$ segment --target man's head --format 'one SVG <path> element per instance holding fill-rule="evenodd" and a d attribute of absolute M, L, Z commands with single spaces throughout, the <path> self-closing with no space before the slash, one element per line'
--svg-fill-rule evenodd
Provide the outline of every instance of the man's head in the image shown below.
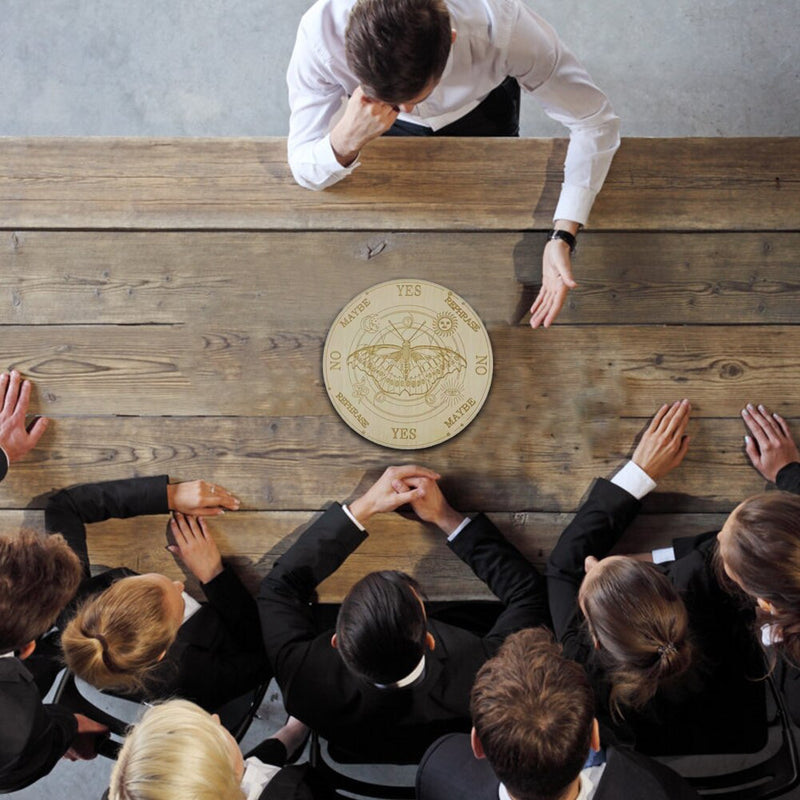
<path fill-rule="evenodd" d="M 381 571 L 368 574 L 353 586 L 343 601 L 337 620 L 334 643 L 350 671 L 372 684 L 389 686 L 406 677 L 420 664 L 427 647 L 433 647 L 433 639 L 427 631 L 427 621 L 419 586 L 415 580 L 404 573 L 396 571 Z"/>
<path fill-rule="evenodd" d="M 47 631 L 76 592 L 82 576 L 82 568 L 78 558 L 61 535 L 45 536 L 30 530 L 23 530 L 14 535 L 0 537 L 0 653 L 23 650 Z"/>
<path fill-rule="evenodd" d="M 393 105 L 401 105 L 421 101 L 439 81 L 446 65 L 453 39 L 449 13 L 443 0 L 358 0 L 352 9 L 345 35 L 346 53 L 348 64 L 359 80 L 368 97 Z"/>
<path fill-rule="evenodd" d="M 523 630 L 509 637 L 494 657 L 485 663 L 478 674 L 471 693 L 471 710 L 474 728 L 473 744 L 476 754 L 487 758 L 497 776 L 516 800 L 558 800 L 580 773 L 596 733 L 593 692 L 582 667 L 575 662 L 565 659 L 549 632 L 542 628 Z"/>

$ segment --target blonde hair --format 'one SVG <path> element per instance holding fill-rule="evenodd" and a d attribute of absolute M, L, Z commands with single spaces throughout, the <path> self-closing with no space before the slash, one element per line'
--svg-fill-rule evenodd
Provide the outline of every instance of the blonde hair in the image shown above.
<path fill-rule="evenodd" d="M 163 589 L 155 583 L 128 576 L 118 581 L 100 594 L 87 600 L 64 629 L 61 641 L 65 661 L 69 669 L 96 688 L 132 692 L 144 690 L 148 673 L 158 664 L 161 657 L 175 639 L 179 625 L 169 618 Z"/>
<path fill-rule="evenodd" d="M 133 727 L 126 738 L 111 775 L 108 800 L 243 800 L 244 796 L 231 756 L 231 742 L 222 726 L 200 707 L 186 700 L 171 700 L 147 710 L 138 724 Z"/>

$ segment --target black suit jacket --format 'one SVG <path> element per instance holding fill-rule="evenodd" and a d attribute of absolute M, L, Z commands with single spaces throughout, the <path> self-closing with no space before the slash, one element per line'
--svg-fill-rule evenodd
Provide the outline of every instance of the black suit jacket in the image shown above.
<path fill-rule="evenodd" d="M 763 662 L 751 631 L 752 613 L 718 584 L 714 565 L 715 533 L 676 542 L 676 560 L 660 567 L 681 596 L 687 608 L 695 650 L 692 668 L 671 685 L 664 685 L 641 711 L 626 710 L 624 721 L 612 719 L 609 707 L 610 684 L 587 632 L 576 599 L 584 574 L 583 561 L 588 554 L 601 558 L 608 554 L 638 511 L 641 503 L 628 493 L 605 479 L 599 479 L 554 548 L 547 565 L 548 591 L 556 635 L 564 646 L 564 654 L 585 664 L 597 693 L 598 716 L 620 742 L 635 744 L 638 750 L 653 754 L 705 752 L 742 752 L 758 750 L 763 744 L 764 729 L 747 721 L 765 719 L 763 687 L 753 679 L 763 673 Z"/>
<path fill-rule="evenodd" d="M 41 777 L 48 774 L 70 745 L 77 732 L 77 721 L 72 712 L 58 705 L 44 705 L 32 676 L 19 659 L 11 657 L 0 658 L 0 792 L 16 791 L 29 785 Z"/>
<path fill-rule="evenodd" d="M 166 656 L 149 675 L 147 693 L 131 696 L 137 700 L 179 695 L 212 710 L 253 688 L 264 680 L 268 672 L 255 602 L 233 571 L 225 567 L 222 573 L 203 586 L 208 602 L 182 625 Z M 79 600 L 106 587 L 123 574 L 135 574 L 128 570 L 113 570 L 90 578 L 85 524 L 116 517 L 123 518 L 147 514 L 169 514 L 166 491 L 168 477 L 164 475 L 81 485 L 60 491 L 49 499 L 45 512 L 47 531 L 62 533 L 84 563 L 84 581 L 79 591 Z"/>
<path fill-rule="evenodd" d="M 471 521 L 450 545 L 506 606 L 485 637 L 429 618 L 429 628 L 436 641 L 435 649 L 427 654 L 424 678 L 415 686 L 391 690 L 380 689 L 353 676 L 330 643 L 332 631 L 317 631 L 310 604 L 315 587 L 342 564 L 366 537 L 336 503 L 314 522 L 278 562 L 262 583 L 258 601 L 264 639 L 273 671 L 281 688 L 286 709 L 337 746 L 362 757 L 399 763 L 415 763 L 432 741 L 444 732 L 469 729 L 469 693 L 477 670 L 511 632 L 548 620 L 544 579 L 483 514 Z"/>
<path fill-rule="evenodd" d="M 469 736 L 464 734 L 451 734 L 435 742 L 424 755 L 417 772 L 416 787 L 417 800 L 497 800 L 500 783 L 486 759 L 476 759 L 472 752 Z M 645 756 L 625 749 L 611 746 L 606 749 L 607 762 L 593 800 L 696 800 L 700 796 L 673 770 Z"/>

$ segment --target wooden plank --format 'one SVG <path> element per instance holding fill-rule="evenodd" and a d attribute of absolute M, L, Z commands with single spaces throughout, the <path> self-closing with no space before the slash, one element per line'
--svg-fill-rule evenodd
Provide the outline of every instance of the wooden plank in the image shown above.
<path fill-rule="evenodd" d="M 353 582 L 374 570 L 399 569 L 415 576 L 422 584 L 430 600 L 485 599 L 492 596 L 465 564 L 446 547 L 443 535 L 431 527 L 396 515 L 381 515 L 369 523 L 370 536 L 320 588 L 318 594 L 320 602 L 340 602 Z M 240 512 L 209 521 L 209 526 L 222 552 L 255 594 L 260 580 L 307 526 L 313 514 L 304 512 Z M 203 597 L 199 586 L 176 559 L 165 549 L 167 517 L 158 516 L 109 521 L 88 527 L 91 563 L 108 567 L 127 566 L 140 572 L 159 571 L 175 580 L 185 580 L 192 595 Z M 695 534 L 719 528 L 726 518 L 726 514 L 641 514 L 629 530 L 617 550 L 621 552 L 638 552 L 669 543 L 674 536 Z M 540 568 L 572 515 L 561 514 L 492 514 L 491 518 L 509 540 Z M 11 533 L 23 525 L 41 530 L 44 525 L 42 511 L 0 511 L 0 531 Z"/>
<path fill-rule="evenodd" d="M 501 416 L 489 433 L 482 420 L 491 418 L 485 413 L 464 432 L 444 445 L 413 454 L 393 452 L 365 441 L 334 417 L 258 418 L 67 418 L 56 420 L 29 459 L 16 463 L 0 487 L 0 508 L 27 506 L 32 496 L 74 483 L 168 472 L 174 480 L 209 479 L 227 487 L 240 498 L 245 510 L 286 510 L 319 509 L 332 499 L 344 500 L 364 492 L 390 463 L 417 463 L 431 467 L 445 476 L 442 486 L 456 508 L 492 511 L 534 511 L 565 512 L 575 509 L 593 477 L 611 474 L 629 455 L 646 419 L 618 419 L 616 410 L 577 421 L 567 410 L 552 405 L 532 414 L 523 427 L 514 415 Z M 740 419 L 697 419 L 691 422 L 692 445 L 684 464 L 660 483 L 660 494 L 648 500 L 648 510 L 692 513 L 729 511 L 738 501 L 764 488 L 764 481 L 749 465 L 743 450 L 744 426 Z"/>
<path fill-rule="evenodd" d="M 246 320 L 252 327 L 224 329 L 201 326 L 6 326 L 0 368 L 16 368 L 36 381 L 35 412 L 49 415 L 120 414 L 138 416 L 334 416 L 322 379 L 321 358 L 328 320 L 321 313 L 306 320 L 317 329 L 272 330 L 267 315 Z M 565 425 L 601 424 L 620 415 L 649 417 L 662 402 L 686 396 L 693 401 L 696 417 L 735 416 L 747 401 L 763 402 L 786 414 L 798 413 L 793 394 L 787 390 L 800 376 L 800 326 L 756 326 L 742 330 L 729 326 L 560 326 L 545 332 L 522 327 L 489 326 L 496 371 L 487 403 L 478 420 L 485 435 L 503 438 L 510 422 L 516 430 L 530 430 L 534 419 L 557 409 Z"/>
<path fill-rule="evenodd" d="M 294 229 L 541 230 L 548 229 L 560 189 L 566 141 L 546 139 L 381 139 L 364 148 L 363 165 L 350 178 L 319 194 L 295 186 L 287 167 L 284 139 L 6 139 L 0 140 L 0 218 L 8 228 Z M 628 139 L 619 151 L 593 214 L 592 225 L 597 229 L 685 230 L 798 230 L 800 198 L 800 138 L 714 139 Z"/>
<path fill-rule="evenodd" d="M 309 319 L 325 326 L 361 288 L 395 277 L 417 277 L 447 285 L 473 305 L 487 323 L 527 324 L 527 313 L 541 280 L 542 233 L 326 232 L 155 233 L 16 231 L 0 234 L 0 324 L 176 324 L 204 319 L 267 322 L 276 330 L 307 329 Z M 558 324 L 640 323 L 797 323 L 800 316 L 800 282 L 797 277 L 800 233 L 732 233 L 596 232 L 583 232 L 573 268 L 581 286 L 571 292 Z M 299 276 L 313 275 L 313 280 L 302 281 L 302 293 L 298 291 Z"/>

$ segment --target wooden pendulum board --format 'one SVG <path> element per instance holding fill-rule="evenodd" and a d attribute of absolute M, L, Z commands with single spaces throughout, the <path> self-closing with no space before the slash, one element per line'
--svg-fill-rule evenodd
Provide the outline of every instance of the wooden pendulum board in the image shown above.
<path fill-rule="evenodd" d="M 493 365 L 490 337 L 478 315 L 460 296 L 438 284 L 416 279 L 398 279 L 375 285 L 354 298 L 342 310 L 331 327 L 324 347 L 323 370 L 326 389 L 337 414 L 355 431 L 376 444 L 398 449 L 421 449 L 444 442 L 463 430 L 478 414 L 488 394 L 492 379 Z"/>

